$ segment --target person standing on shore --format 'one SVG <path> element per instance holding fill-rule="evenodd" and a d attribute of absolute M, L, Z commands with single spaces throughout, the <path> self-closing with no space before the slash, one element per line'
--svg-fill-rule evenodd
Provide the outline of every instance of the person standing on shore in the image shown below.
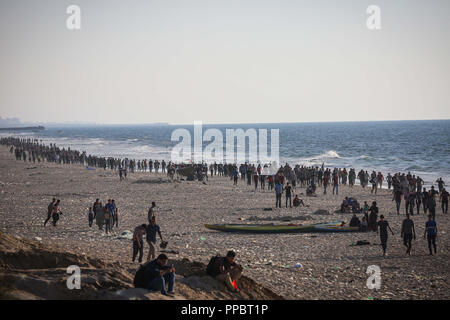
<path fill-rule="evenodd" d="M 104 212 L 104 216 L 105 230 L 106 234 L 108 234 L 111 232 L 112 214 L 110 210 L 107 205 L 103 208 Z"/>
<path fill-rule="evenodd" d="M 368 226 L 369 224 L 369 230 L 376 231 L 377 231 L 377 223 L 378 215 L 379 209 L 378 211 L 377 203 L 374 201 L 369 209 L 370 213 L 369 216 Z"/>
<path fill-rule="evenodd" d="M 378 226 L 377 233 L 381 234 L 380 235 L 380 240 L 383 252 L 383 256 L 386 256 L 387 243 L 388 237 L 388 228 L 392 234 L 393 236 L 394 234 L 392 230 L 389 225 L 389 223 L 385 220 L 384 219 L 384 215 L 381 215 L 380 217 L 380 221 L 378 222 Z M 379 229 L 379 233 L 378 231 Z"/>
<path fill-rule="evenodd" d="M 336 170 L 333 174 L 332 178 L 333 182 L 333 196 L 335 193 L 335 191 L 337 196 L 338 194 L 339 177 L 339 176 Z"/>
<path fill-rule="evenodd" d="M 146 224 L 143 224 L 136 227 L 133 234 L 133 253 L 132 262 L 134 262 L 139 251 L 139 253 L 138 262 L 141 263 L 142 262 L 143 254 L 143 244 L 144 246 L 143 240 L 143 236 L 146 232 L 147 226 Z"/>
<path fill-rule="evenodd" d="M 288 205 L 288 199 L 289 201 L 289 205 L 291 209 L 292 207 L 292 188 L 289 183 L 288 181 L 285 188 L 284 187 L 285 192 L 286 202 L 286 209 Z"/>
<path fill-rule="evenodd" d="M 147 258 L 147 261 L 150 261 L 151 259 L 155 259 L 156 247 L 156 234 L 157 232 L 162 242 L 163 242 L 163 239 L 161 234 L 159 225 L 156 224 L 156 218 L 154 215 L 151 219 L 151 223 L 147 226 L 146 235 L 146 239 L 149 246 L 149 250 Z"/>
<path fill-rule="evenodd" d="M 276 207 L 282 208 L 281 207 L 281 200 L 283 188 L 282 184 L 277 181 L 275 184 L 276 202 Z"/>
<path fill-rule="evenodd" d="M 407 249 L 406 253 L 407 255 L 411 255 L 412 246 L 412 242 L 413 238 L 415 241 L 416 237 L 415 230 L 413 221 L 410 217 L 409 213 L 406 214 L 406 218 L 407 219 L 403 220 L 401 231 L 401 236 L 403 239 L 404 245 L 405 245 Z"/>
<path fill-rule="evenodd" d="M 105 211 L 103 207 L 101 202 L 97 202 L 97 204 L 94 208 L 94 213 L 96 221 L 96 223 L 98 226 L 100 231 L 103 231 L 104 219 Z"/>
<path fill-rule="evenodd" d="M 435 255 L 437 252 L 436 242 L 437 236 L 437 225 L 432 216 L 430 215 L 428 216 L 429 220 L 425 223 L 424 240 L 426 235 L 427 235 L 428 246 L 430 255 L 432 255 L 432 247 L 433 245 Z"/>
<path fill-rule="evenodd" d="M 53 198 L 51 203 L 48 205 L 47 218 L 44 223 L 44 227 L 45 226 L 47 222 L 51 219 L 53 211 L 53 208 L 56 202 L 56 200 L 57 199 Z"/>

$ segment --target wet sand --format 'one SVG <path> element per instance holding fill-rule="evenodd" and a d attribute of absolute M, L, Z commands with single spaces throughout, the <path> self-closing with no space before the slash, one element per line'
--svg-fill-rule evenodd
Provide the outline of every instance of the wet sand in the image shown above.
<path fill-rule="evenodd" d="M 115 239 L 119 233 L 125 230 L 133 231 L 138 224 L 146 223 L 149 204 L 155 200 L 158 206 L 156 216 L 164 237 L 170 242 L 167 250 L 177 250 L 179 254 L 168 254 L 171 259 L 187 258 L 206 263 L 212 255 L 232 249 L 237 252 L 237 261 L 246 267 L 245 273 L 259 283 L 288 299 L 450 299 L 449 217 L 442 214 L 438 203 L 436 218 L 439 230 L 437 255 L 429 256 L 427 242 L 423 237 L 426 215 L 413 215 L 418 239 L 413 242 L 412 256 L 406 256 L 399 229 L 404 216 L 403 201 L 401 215 L 397 216 L 391 193 L 387 190 L 380 190 L 376 196 L 358 186 L 351 189 L 347 186 L 340 186 L 339 196 L 333 196 L 330 189 L 327 195 L 321 195 L 322 188 L 318 188 L 318 198 L 304 197 L 305 188 L 297 188 L 294 193 L 300 195 L 308 207 L 275 209 L 275 192 L 248 187 L 242 179 L 236 188 L 228 178 L 214 177 L 205 182 L 169 181 L 165 174 L 129 173 L 127 181 L 119 181 L 117 172 L 101 169 L 89 170 L 79 165 L 36 164 L 15 160 L 6 147 L 0 145 L 0 227 L 2 232 L 27 239 L 39 239 L 43 244 L 87 254 L 95 258 L 126 263 L 131 263 L 131 240 Z M 385 215 L 395 234 L 388 237 L 388 257 L 382 257 L 379 238 L 376 233 L 284 234 L 234 234 L 211 231 L 203 227 L 204 223 L 270 223 L 282 223 L 283 217 L 291 217 L 291 223 L 313 223 L 321 221 L 349 221 L 352 215 L 332 213 L 339 208 L 344 196 L 356 197 L 360 203 L 377 201 L 381 214 Z M 119 209 L 119 228 L 111 235 L 105 235 L 94 226 L 88 227 L 87 210 L 98 197 L 105 203 L 108 198 L 114 198 Z M 63 213 L 57 227 L 50 225 L 42 226 L 47 214 L 47 206 L 53 196 L 61 199 Z M 367 289 L 366 282 L 369 276 L 366 271 L 371 264 L 381 267 L 381 290 Z M 352 246 L 358 240 L 368 240 L 372 245 Z M 330 215 L 314 215 L 317 209 L 329 210 Z M 304 265 L 302 269 L 286 268 L 297 263 Z M 270 206 L 273 211 L 263 211 Z"/>

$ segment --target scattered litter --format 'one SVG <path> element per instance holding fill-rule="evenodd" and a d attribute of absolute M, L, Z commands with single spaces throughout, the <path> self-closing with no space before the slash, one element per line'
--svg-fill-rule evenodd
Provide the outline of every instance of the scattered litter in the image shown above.
<path fill-rule="evenodd" d="M 204 240 L 203 241 L 207 239 L 205 237 L 201 237 L 200 240 Z"/>
<path fill-rule="evenodd" d="M 262 210 L 267 211 L 273 211 L 273 208 L 265 208 Z"/>
<path fill-rule="evenodd" d="M 42 241 L 42 238 L 38 237 L 33 238 L 38 241 Z"/>
<path fill-rule="evenodd" d="M 89 166 L 85 168 L 88 170 L 95 170 L 95 168 Z"/>
<path fill-rule="evenodd" d="M 115 238 L 120 239 L 126 239 L 130 240 L 134 237 L 133 236 L 132 232 L 128 230 L 124 230 L 120 235 Z"/>
<path fill-rule="evenodd" d="M 317 215 L 330 215 L 330 214 L 328 210 L 320 209 L 318 210 L 317 210 L 312 214 Z"/>
<path fill-rule="evenodd" d="M 298 263 L 294 265 L 293 264 L 292 268 L 303 268 L 303 265 L 299 263 Z"/>

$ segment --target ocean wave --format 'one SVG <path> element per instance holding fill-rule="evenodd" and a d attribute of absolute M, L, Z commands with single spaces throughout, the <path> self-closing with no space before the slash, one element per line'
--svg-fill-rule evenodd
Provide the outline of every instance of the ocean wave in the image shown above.
<path fill-rule="evenodd" d="M 300 161 L 320 161 L 332 159 L 340 159 L 342 158 L 337 152 L 333 150 L 330 150 L 322 154 L 313 156 L 312 157 L 302 158 L 301 157 Z"/>

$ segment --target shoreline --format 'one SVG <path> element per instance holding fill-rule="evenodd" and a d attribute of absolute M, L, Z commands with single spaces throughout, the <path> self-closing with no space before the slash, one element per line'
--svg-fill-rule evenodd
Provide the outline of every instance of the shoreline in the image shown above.
<path fill-rule="evenodd" d="M 286 209 L 282 198 L 283 208 L 264 211 L 267 207 L 274 207 L 275 197 L 273 192 L 248 187 L 240 181 L 235 188 L 229 178 L 212 177 L 206 184 L 196 181 L 169 182 L 165 174 L 131 173 L 126 181 L 119 182 L 118 176 L 105 172 L 101 169 L 90 171 L 79 165 L 59 165 L 51 163 L 34 164 L 16 160 L 3 145 L 0 149 L 1 189 L 0 198 L 2 202 L 0 228 L 6 233 L 28 239 L 42 238 L 41 243 L 51 245 L 55 243 L 62 248 L 92 255 L 96 258 L 127 263 L 131 261 L 131 243 L 127 240 L 114 239 L 116 235 L 108 236 L 88 227 L 87 208 L 99 197 L 103 202 L 110 198 L 115 199 L 119 209 L 119 233 L 124 230 L 133 231 L 138 224 L 145 223 L 149 204 L 155 200 L 158 207 L 156 215 L 163 235 L 169 242 L 168 250 L 177 250 L 180 254 L 168 256 L 178 259 L 187 258 L 205 263 L 216 253 L 225 254 L 228 249 L 236 249 L 238 262 L 246 267 L 245 274 L 283 297 L 290 299 L 366 299 L 370 297 L 381 299 L 449 299 L 450 252 L 449 221 L 437 207 L 436 216 L 439 228 L 438 252 L 436 256 L 428 257 L 426 242 L 421 239 L 425 215 L 413 216 L 419 239 L 413 243 L 413 257 L 404 256 L 404 248 L 399 235 L 400 225 L 404 217 L 403 201 L 401 215 L 397 216 L 391 194 L 384 189 L 376 196 L 356 185 L 352 190 L 345 186 L 339 186 L 340 196 L 323 195 L 319 186 L 317 199 L 303 196 L 305 188 L 297 188 L 297 192 L 309 207 L 304 208 Z M 206 223 L 247 223 L 252 217 L 261 223 L 280 223 L 284 217 L 302 217 L 304 223 L 341 220 L 349 221 L 352 215 L 335 213 L 345 195 L 356 197 L 361 204 L 375 200 L 396 234 L 388 243 L 388 257 L 382 258 L 377 233 L 335 234 L 240 235 L 209 231 L 202 226 Z M 42 225 L 48 203 L 54 195 L 61 199 L 63 215 L 56 228 Z M 366 268 L 373 264 L 381 266 L 383 281 L 383 289 L 375 291 L 366 287 Z M 370 240 L 371 246 L 351 246 L 358 240 Z M 328 210 L 330 215 L 313 215 L 318 209 Z M 296 263 L 302 263 L 303 269 L 285 268 Z M 144 177 L 149 183 L 135 183 Z"/>

